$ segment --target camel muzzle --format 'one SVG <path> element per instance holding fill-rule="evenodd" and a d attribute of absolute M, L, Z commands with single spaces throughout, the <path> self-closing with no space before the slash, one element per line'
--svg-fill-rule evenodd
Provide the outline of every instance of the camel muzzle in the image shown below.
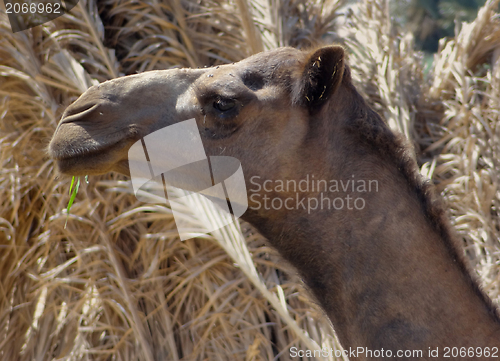
<path fill-rule="evenodd" d="M 127 159 L 127 153 L 132 144 L 148 134 L 164 127 L 193 117 L 193 108 L 178 106 L 179 100 L 193 82 L 204 70 L 195 70 L 173 69 L 174 70 L 153 71 L 114 79 L 91 87 L 66 109 L 59 123 L 48 149 L 49 156 L 56 160 L 60 172 L 69 175 L 100 174 L 115 170 L 128 175 L 128 170 L 123 161 Z"/>

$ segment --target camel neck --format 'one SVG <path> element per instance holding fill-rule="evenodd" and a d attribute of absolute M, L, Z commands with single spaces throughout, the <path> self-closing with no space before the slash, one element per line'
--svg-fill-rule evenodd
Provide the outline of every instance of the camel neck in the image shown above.
<path fill-rule="evenodd" d="M 305 283 L 329 316 L 344 348 L 364 347 L 371 350 L 422 350 L 424 360 L 429 350 L 438 348 L 441 357 L 445 347 L 500 347 L 500 325 L 493 309 L 470 276 L 460 254 L 461 250 L 448 239 L 450 233 L 442 232 L 433 224 L 417 196 L 397 173 L 383 174 L 384 167 L 378 167 L 376 172 L 364 171 L 362 179 L 347 172 L 340 176 L 336 174 L 340 189 L 323 195 L 323 201 L 327 195 L 331 199 L 344 198 L 344 208 L 340 209 L 340 201 L 328 209 L 325 201 L 322 208 L 307 209 L 308 199 L 315 198 L 321 200 L 320 192 L 309 184 L 308 192 L 301 192 L 306 209 L 270 210 L 264 218 L 249 219 L 272 244 L 299 272 Z M 368 189 L 369 180 L 378 180 L 377 188 Z M 350 195 L 352 209 L 348 209 L 346 197 Z M 353 185 L 345 186 L 348 180 L 357 182 Z M 268 198 L 279 196 L 278 191 Z M 289 201 L 288 207 L 297 203 Z M 291 198 L 291 191 L 285 196 Z"/>

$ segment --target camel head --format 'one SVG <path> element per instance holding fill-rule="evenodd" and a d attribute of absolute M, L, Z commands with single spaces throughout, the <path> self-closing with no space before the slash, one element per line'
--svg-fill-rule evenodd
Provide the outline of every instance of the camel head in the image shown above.
<path fill-rule="evenodd" d="M 310 51 L 283 48 L 258 54 L 237 63 L 202 69 L 178 69 L 147 72 L 115 79 L 90 88 L 65 111 L 49 146 L 49 152 L 61 173 L 69 175 L 99 174 L 114 171 L 129 175 L 129 149 L 133 153 L 138 140 L 145 144 L 149 135 L 163 134 L 159 130 L 189 120 L 198 143 L 202 142 L 205 157 L 229 156 L 239 161 L 250 192 L 281 199 L 284 206 L 277 210 L 256 206 L 249 194 L 248 210 L 241 218 L 255 226 L 299 272 L 335 326 L 344 348 L 365 346 L 369 349 L 424 350 L 462 345 L 483 347 L 497 345 L 500 338 L 499 320 L 495 308 L 475 283 L 444 217 L 444 211 L 435 200 L 429 184 L 421 180 L 418 167 L 402 137 L 394 135 L 379 115 L 367 105 L 351 83 L 349 68 L 344 63 L 344 50 L 338 46 L 329 46 Z M 256 176 L 263 180 L 304 180 L 309 176 L 330 180 L 355 179 L 380 180 L 381 187 L 372 192 L 347 187 L 329 192 L 340 199 L 362 195 L 363 207 L 324 207 L 310 214 L 298 201 L 318 199 L 319 189 L 297 192 L 297 206 L 288 208 L 286 201 L 296 199 L 285 191 L 255 189 L 252 181 Z M 217 199 L 229 198 L 225 191 Z"/>
<path fill-rule="evenodd" d="M 249 174 L 262 172 L 263 166 L 268 169 L 280 169 L 304 144 L 312 127 L 309 122 L 335 92 L 342 79 L 344 70 L 344 50 L 338 46 L 330 46 L 306 53 L 289 47 L 258 54 L 237 63 L 202 69 L 176 69 L 146 72 L 110 80 L 90 88 L 66 109 L 49 146 L 49 154 L 55 161 L 60 172 L 69 175 L 101 174 L 114 171 L 129 175 L 129 169 L 127 157 L 129 148 L 144 136 L 164 127 L 192 118 L 196 120 L 207 155 L 233 156 L 241 161 L 245 172 L 249 169 Z"/>

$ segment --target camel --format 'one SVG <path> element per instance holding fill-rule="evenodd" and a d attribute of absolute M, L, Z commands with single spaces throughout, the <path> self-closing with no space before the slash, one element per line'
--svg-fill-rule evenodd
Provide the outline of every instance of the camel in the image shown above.
<path fill-rule="evenodd" d="M 446 216 L 442 202 L 431 184 L 420 176 L 411 148 L 403 136 L 395 134 L 354 88 L 344 48 L 334 45 L 305 51 L 286 47 L 257 54 L 236 63 L 201 69 L 174 69 L 148 72 L 117 78 L 92 87 L 66 109 L 47 150 L 63 175 L 101 174 L 114 171 L 129 175 L 128 150 L 139 139 L 159 129 L 191 118 L 195 118 L 207 156 L 232 156 L 240 161 L 248 188 L 248 209 L 241 218 L 252 224 L 297 271 L 310 291 L 331 321 L 342 345 L 352 360 L 366 360 L 391 356 L 396 359 L 488 359 L 500 356 L 500 318 L 497 308 L 478 285 Z M 323 200 L 322 207 L 304 207 L 304 201 L 321 198 L 327 196 L 344 199 L 343 204 Z M 264 206 L 266 196 L 275 203 Z M 368 190 L 368 180 L 376 183 Z"/>

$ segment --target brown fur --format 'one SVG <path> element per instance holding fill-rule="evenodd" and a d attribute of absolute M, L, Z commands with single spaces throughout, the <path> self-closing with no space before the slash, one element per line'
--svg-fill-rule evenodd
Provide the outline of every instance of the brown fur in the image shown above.
<path fill-rule="evenodd" d="M 103 173 L 112 170 L 128 173 L 127 152 L 131 144 L 153 131 L 192 117 L 196 119 L 208 155 L 228 155 L 240 159 L 248 185 L 254 177 L 264 180 L 301 180 L 312 174 L 319 179 L 349 179 L 355 172 L 357 179 L 375 179 L 381 182 L 380 192 L 366 193 L 366 207 L 360 210 L 319 209 L 309 213 L 300 208 L 270 210 L 256 207 L 258 202 L 249 194 L 249 208 L 243 218 L 254 225 L 298 271 L 331 320 L 344 347 L 394 350 L 419 349 L 424 352 L 421 358 L 428 359 L 427 348 L 444 347 L 500 347 L 500 319 L 496 308 L 478 285 L 453 234 L 439 197 L 430 183 L 421 177 L 409 146 L 402 136 L 394 134 L 380 117 L 365 102 L 353 86 L 342 47 L 332 46 L 301 52 L 290 47 L 259 54 L 238 63 L 200 70 L 181 69 L 146 73 L 117 79 L 91 88 L 65 112 L 48 150 L 63 173 L 74 175 Z M 296 196 L 301 199 L 320 197 L 318 190 L 265 192 L 261 189 L 250 191 L 260 197 L 268 195 L 283 200 Z M 218 111 L 217 104 L 222 101 L 236 104 L 228 111 Z M 349 190 L 341 190 L 337 196 L 350 196 Z M 360 354 L 359 359 L 370 359 Z"/>
<path fill-rule="evenodd" d="M 451 258 L 456 261 L 469 285 L 487 306 L 492 317 L 500 324 L 500 317 L 498 309 L 481 288 L 468 263 L 463 252 L 458 239 L 449 222 L 444 206 L 444 201 L 437 193 L 430 180 L 426 179 L 421 175 L 417 164 L 411 153 L 411 146 L 402 134 L 396 134 L 391 131 L 381 117 L 364 103 L 364 100 L 360 97 L 358 101 L 366 111 L 366 116 L 356 119 L 350 130 L 354 136 L 357 136 L 360 142 L 364 142 L 372 148 L 374 152 L 379 152 L 384 159 L 391 161 L 400 170 L 408 185 L 419 199 L 423 211 L 429 221 L 440 236 L 448 251 Z"/>

